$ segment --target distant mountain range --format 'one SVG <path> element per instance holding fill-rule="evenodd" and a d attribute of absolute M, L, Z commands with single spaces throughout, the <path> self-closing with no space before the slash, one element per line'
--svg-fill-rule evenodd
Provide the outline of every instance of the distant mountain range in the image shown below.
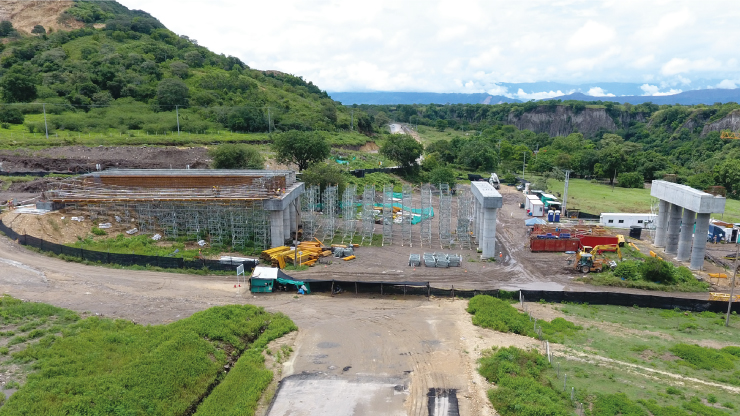
<path fill-rule="evenodd" d="M 391 105 L 398 104 L 479 104 L 519 103 L 523 101 L 500 95 L 491 95 L 484 93 L 469 94 L 457 93 L 390 92 L 334 92 L 329 94 L 331 98 L 346 105 L 359 104 Z M 732 102 L 740 102 L 740 89 L 702 89 L 687 91 L 672 95 L 647 96 L 643 95 L 607 96 L 591 96 L 579 92 L 545 99 L 546 100 L 613 101 L 611 102 L 638 104 L 646 102 L 651 102 L 655 104 L 678 104 L 685 105 L 708 104 Z"/>
<path fill-rule="evenodd" d="M 383 105 L 408 104 L 486 104 L 511 103 L 518 103 L 522 101 L 499 95 L 491 95 L 484 93 L 469 94 L 459 93 L 437 93 L 415 92 L 334 92 L 329 94 L 332 99 L 340 102 L 345 105 L 360 104 Z"/>

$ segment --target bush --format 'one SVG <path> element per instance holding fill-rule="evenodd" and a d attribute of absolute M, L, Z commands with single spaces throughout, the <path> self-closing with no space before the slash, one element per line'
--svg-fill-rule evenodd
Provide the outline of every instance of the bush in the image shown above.
<path fill-rule="evenodd" d="M 97 227 L 92 227 L 92 228 L 91 232 L 95 235 L 98 236 L 102 236 L 107 234 L 106 231 Z"/>
<path fill-rule="evenodd" d="M 640 271 L 643 279 L 649 282 L 656 282 L 664 284 L 670 284 L 674 282 L 675 278 L 673 270 L 674 266 L 670 263 L 654 257 L 650 257 L 644 261 L 640 267 Z"/>
<path fill-rule="evenodd" d="M 212 159 L 212 168 L 217 169 L 264 169 L 264 159 L 257 149 L 253 146 L 234 144 L 224 144 L 209 150 L 209 155 Z"/>
<path fill-rule="evenodd" d="M 306 186 L 317 185 L 323 190 L 330 185 L 336 185 L 338 188 L 338 195 L 342 195 L 346 186 L 347 180 L 347 174 L 342 171 L 337 165 L 324 163 L 323 162 L 314 165 L 303 171 L 301 177 Z"/>
<path fill-rule="evenodd" d="M 430 172 L 429 179 L 430 183 L 435 184 L 440 184 L 447 183 L 451 188 L 455 186 L 456 182 L 456 176 L 455 171 L 449 168 L 445 167 L 438 167 Z"/>
<path fill-rule="evenodd" d="M 640 280 L 642 276 L 640 272 L 641 263 L 637 261 L 621 261 L 613 271 L 614 275 L 625 280 L 634 281 Z"/>
<path fill-rule="evenodd" d="M 515 347 L 501 349 L 480 359 L 479 373 L 489 381 L 498 384 L 497 388 L 488 392 L 489 399 L 498 412 L 504 416 L 523 415 L 532 416 L 541 415 L 556 416 L 572 414 L 569 403 L 560 395 L 542 375 L 543 371 L 550 367 L 547 358 L 535 351 L 525 351 Z"/>
<path fill-rule="evenodd" d="M 703 347 L 696 345 L 682 344 L 678 344 L 670 349 L 671 352 L 693 366 L 699 368 L 707 370 L 733 370 L 735 367 L 734 360 L 734 356 L 725 353 L 712 348 Z"/>
<path fill-rule="evenodd" d="M 644 181 L 643 177 L 640 173 L 634 172 L 627 172 L 618 174 L 618 186 L 625 188 L 644 188 Z"/>
<path fill-rule="evenodd" d="M 14 124 L 24 124 L 24 116 L 22 112 L 17 108 L 3 107 L 0 111 L 0 122 Z"/>
<path fill-rule="evenodd" d="M 517 182 L 516 176 L 512 173 L 510 172 L 505 174 L 500 177 L 501 182 L 507 184 L 513 184 Z"/>
<path fill-rule="evenodd" d="M 623 393 L 616 393 L 618 394 L 601 395 L 593 402 L 593 414 L 601 416 L 648 416 L 648 413 L 640 406 L 631 400 Z"/>
<path fill-rule="evenodd" d="M 727 346 L 729 347 L 725 347 L 720 350 L 724 353 L 732 355 L 736 357 L 740 358 L 740 347 L 734 346 Z"/>

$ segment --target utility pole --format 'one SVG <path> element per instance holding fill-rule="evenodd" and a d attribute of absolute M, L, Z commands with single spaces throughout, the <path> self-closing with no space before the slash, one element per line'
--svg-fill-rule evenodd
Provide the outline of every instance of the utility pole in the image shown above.
<path fill-rule="evenodd" d="M 45 130 L 46 138 L 48 141 L 49 136 L 48 135 L 48 128 L 46 116 L 45 109 L 45 103 L 42 105 L 43 109 L 44 116 Z"/>
<path fill-rule="evenodd" d="M 353 117 L 354 109 L 351 109 L 351 131 L 353 131 Z"/>
<path fill-rule="evenodd" d="M 523 152 L 524 157 L 523 162 L 522 175 L 522 179 L 524 179 L 525 170 L 526 158 L 526 152 Z"/>
<path fill-rule="evenodd" d="M 270 107 L 268 107 L 268 133 L 271 133 L 271 120 Z"/>
<path fill-rule="evenodd" d="M 179 115 L 179 113 L 178 104 L 177 106 L 176 104 L 176 109 L 177 125 L 178 137 L 180 134 Z"/>
<path fill-rule="evenodd" d="M 571 170 L 565 170 L 565 176 L 564 191 L 562 207 L 562 215 L 564 216 L 568 215 L 566 213 L 567 199 L 568 193 L 569 179 L 569 175 L 571 172 Z"/>
<path fill-rule="evenodd" d="M 727 327 L 729 326 L 729 322 L 731 311 L 735 285 L 738 265 L 738 255 L 740 251 L 740 245 L 736 239 L 736 253 L 734 263 L 734 270 L 731 289 L 730 296 L 729 300 L 725 326 Z"/>

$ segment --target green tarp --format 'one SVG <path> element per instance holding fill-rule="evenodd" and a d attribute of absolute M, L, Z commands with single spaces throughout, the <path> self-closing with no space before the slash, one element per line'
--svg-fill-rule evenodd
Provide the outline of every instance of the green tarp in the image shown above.
<path fill-rule="evenodd" d="M 294 285 L 296 286 L 296 290 L 300 288 L 301 286 L 305 285 L 306 289 L 306 294 L 310 294 L 311 293 L 309 284 L 305 282 L 298 281 L 286 279 L 278 277 L 277 279 L 276 279 L 279 284 L 288 285 Z"/>

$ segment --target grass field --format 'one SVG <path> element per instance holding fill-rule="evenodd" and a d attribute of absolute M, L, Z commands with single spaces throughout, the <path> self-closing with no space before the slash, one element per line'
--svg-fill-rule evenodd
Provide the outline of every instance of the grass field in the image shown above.
<path fill-rule="evenodd" d="M 650 197 L 650 189 L 634 189 L 614 187 L 581 179 L 573 179 L 569 180 L 568 201 L 567 208 L 576 209 L 596 215 L 607 212 L 620 212 L 643 213 L 651 212 L 651 203 L 657 204 L 657 199 Z M 740 222 L 740 201 L 727 198 L 725 214 L 712 214 L 712 218 L 732 222 Z M 553 179 L 548 179 L 548 187 L 550 191 L 559 193 L 562 197 L 564 190 L 564 182 Z M 525 179 L 532 181 L 536 180 L 537 176 L 526 174 Z"/>
<path fill-rule="evenodd" d="M 417 128 L 417 132 L 419 135 L 423 144 L 427 145 L 434 142 L 441 140 L 450 140 L 456 137 L 460 137 L 461 138 L 473 133 L 471 130 L 466 132 L 458 130 L 454 130 L 450 128 L 446 128 L 444 132 L 439 132 L 436 128 L 420 125 Z"/>
<path fill-rule="evenodd" d="M 550 396 L 551 400 L 537 405 L 550 411 L 541 414 L 561 414 L 563 399 L 571 410 L 579 403 L 583 403 L 588 414 L 596 416 L 637 415 L 641 416 L 684 415 L 701 415 L 716 416 L 740 414 L 740 404 L 734 391 L 740 384 L 740 317 L 732 315 L 729 327 L 724 327 L 724 315 L 710 312 L 697 313 L 672 310 L 581 304 L 530 304 L 525 304 L 533 317 L 553 319 L 542 323 L 544 337 L 551 340 L 551 348 L 555 351 L 552 365 L 536 356 L 529 357 L 530 366 L 539 368 L 539 378 L 518 381 L 518 391 L 510 389 L 511 380 L 506 380 L 503 390 L 493 389 L 489 396 L 503 416 L 521 414 L 508 409 L 512 403 L 535 403 L 522 399 L 525 395 L 539 390 L 538 398 Z M 504 302 L 498 302 L 495 307 L 484 308 L 479 305 L 491 303 L 481 296 L 472 299 L 470 305 L 474 324 L 505 331 L 531 335 L 531 320 Z M 481 373 L 489 379 L 493 369 L 508 360 L 521 364 L 527 354 L 504 350 L 487 353 L 481 360 Z M 559 320 L 557 327 L 570 329 L 557 332 L 560 344 L 553 344 L 552 326 Z M 518 321 L 522 330 L 516 330 Z M 573 391 L 574 402 L 569 400 Z"/>
<path fill-rule="evenodd" d="M 79 415 L 113 414 L 126 415 L 146 414 L 169 415 L 196 414 L 250 414 L 262 393 L 272 379 L 272 373 L 265 368 L 262 352 L 270 341 L 296 329 L 295 325 L 284 315 L 266 313 L 263 309 L 247 305 L 234 305 L 212 308 L 168 325 L 142 326 L 127 321 L 90 317 L 82 320 L 72 312 L 42 304 L 23 302 L 5 295 L 0 302 L 3 332 L 6 337 L 9 330 L 36 342 L 26 342 L 26 349 L 4 351 L 8 363 L 22 366 L 29 374 L 26 382 L 0 409 L 0 415 L 74 414 Z M 45 323 L 52 322 L 66 322 L 67 326 L 53 325 L 46 330 Z M 21 335 L 20 324 L 32 331 L 27 335 Z"/>
<path fill-rule="evenodd" d="M 103 132 L 50 131 L 48 140 L 43 132 L 31 133 L 25 125 L 9 125 L 9 128 L 0 128 L 0 148 L 29 148 L 34 149 L 58 146 L 78 145 L 91 146 L 159 145 L 166 146 L 178 146 L 201 145 L 228 143 L 267 143 L 273 141 L 268 133 L 236 133 L 224 130 L 195 132 L 186 130 L 183 125 L 183 130 L 178 134 L 177 130 L 160 132 L 153 134 L 148 133 L 142 130 L 132 130 L 120 131 L 116 129 L 109 129 Z M 348 146 L 360 146 L 373 139 L 360 133 L 344 131 L 330 133 L 330 144 L 335 147 Z M 43 123 L 43 115 L 37 114 L 27 114 L 26 123 Z"/>

